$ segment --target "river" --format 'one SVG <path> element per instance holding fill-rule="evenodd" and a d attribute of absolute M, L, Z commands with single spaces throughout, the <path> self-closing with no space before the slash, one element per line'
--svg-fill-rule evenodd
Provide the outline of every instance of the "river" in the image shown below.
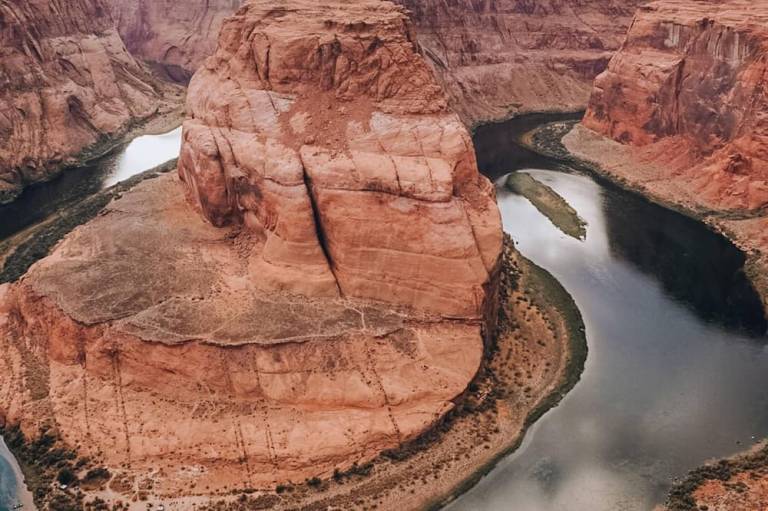
<path fill-rule="evenodd" d="M 125 146 L 85 166 L 64 171 L 61 175 L 51 181 L 31 186 L 14 202 L 0 207 L 0 241 L 55 214 L 62 209 L 132 176 L 155 167 L 178 156 L 181 143 L 181 127 L 164 134 L 140 136 Z M 31 495 L 24 485 L 18 466 L 0 437 L 0 511 L 9 511 L 20 503 L 23 507 L 17 509 L 34 510 Z"/>
<path fill-rule="evenodd" d="M 516 126 L 514 122 L 479 129 L 475 136 L 481 168 L 498 178 L 497 192 L 505 230 L 513 236 L 521 253 L 552 273 L 573 296 L 584 317 L 589 348 L 588 359 L 580 382 L 557 407 L 547 413 L 530 429 L 522 445 L 468 492 L 447 508 L 453 511 L 646 511 L 663 502 L 672 482 L 711 458 L 733 455 L 768 435 L 768 353 L 765 321 L 760 302 L 742 272 L 744 257 L 731 244 L 696 221 L 660 207 L 594 177 L 524 151 L 515 145 Z M 563 234 L 527 200 L 504 189 L 502 173 L 514 170 L 528 173 L 563 196 L 587 223 L 587 237 L 583 242 Z"/>

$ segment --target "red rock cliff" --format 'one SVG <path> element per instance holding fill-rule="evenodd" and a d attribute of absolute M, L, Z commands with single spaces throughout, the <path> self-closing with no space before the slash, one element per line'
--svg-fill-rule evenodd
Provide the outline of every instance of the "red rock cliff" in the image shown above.
<path fill-rule="evenodd" d="M 206 58 L 214 52 L 219 31 L 225 18 L 235 12 L 242 0 L 186 0 L 181 7 L 178 1 L 170 0 L 108 0 L 121 35 L 131 53 L 163 70 L 168 77 L 179 82 L 186 82 Z"/>
<path fill-rule="evenodd" d="M 224 24 L 217 52 L 195 76 L 190 86 L 179 170 L 191 198 L 214 225 L 243 224 L 262 238 L 263 248 L 250 261 L 250 274 L 263 286 L 315 296 L 367 298 L 400 304 L 458 317 L 479 317 L 493 301 L 493 287 L 501 245 L 500 219 L 491 183 L 478 173 L 471 138 L 455 113 L 450 111 L 442 91 L 421 56 L 406 15 L 389 2 L 326 2 L 320 7 L 310 0 L 296 0 L 278 9 L 266 0 L 252 0 Z"/>
<path fill-rule="evenodd" d="M 65 164 L 74 161 L 81 152 L 115 135 L 133 121 L 149 116 L 155 112 L 160 95 L 147 72 L 130 56 L 113 26 L 109 12 L 103 0 L 76 0 L 67 2 L 43 0 L 0 0 L 0 202 L 14 198 L 25 184 L 47 179 Z"/>
<path fill-rule="evenodd" d="M 612 60 L 607 71 L 597 79 L 584 125 L 593 130 L 628 145 L 642 147 L 645 154 L 667 166 L 668 172 L 658 178 L 672 183 L 677 182 L 695 197 L 694 202 L 711 209 L 757 209 L 768 205 L 768 9 L 768 3 L 739 0 L 716 2 L 662 0 L 653 2 L 639 10 L 623 46 Z"/>
<path fill-rule="evenodd" d="M 605 69 L 608 61 L 623 39 L 636 7 L 643 0 L 460 0 L 449 2 L 438 0 L 396 0 L 410 10 L 419 41 L 452 100 L 452 104 L 467 124 L 503 118 L 515 113 L 548 110 L 579 110 L 586 106 L 594 77 Z"/>

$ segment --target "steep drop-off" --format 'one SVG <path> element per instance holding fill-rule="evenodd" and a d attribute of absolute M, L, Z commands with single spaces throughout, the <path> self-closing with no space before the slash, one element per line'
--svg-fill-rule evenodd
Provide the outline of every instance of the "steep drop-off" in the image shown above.
<path fill-rule="evenodd" d="M 573 154 L 597 164 L 608 174 L 664 203 L 681 207 L 722 231 L 750 256 L 748 270 L 768 309 L 768 215 L 768 88 L 768 3 L 743 0 L 711 2 L 659 0 L 640 8 L 625 43 L 612 60 L 607 71 L 598 78 L 583 125 L 578 126 L 562 140 Z"/>
<path fill-rule="evenodd" d="M 679 187 L 693 203 L 714 210 L 755 210 L 768 205 L 768 9 L 768 3 L 743 0 L 731 0 L 724 2 L 684 2 L 658 1 L 640 9 L 624 45 L 611 62 L 608 70 L 597 79 L 584 126 L 627 145 L 640 148 L 647 157 L 657 157 L 664 186 Z"/>
<path fill-rule="evenodd" d="M 109 204 L 97 218 L 73 231 L 17 283 L 0 288 L 0 406 L 0 417 L 33 439 L 45 431 L 94 467 L 108 468 L 111 478 L 107 494 L 104 481 L 85 490 L 112 501 L 144 496 L 181 499 L 208 496 L 333 474 L 411 440 L 435 425 L 456 403 L 480 368 L 486 338 L 495 328 L 502 233 L 492 185 L 478 173 L 470 138 L 418 51 L 407 17 L 392 3 L 372 0 L 358 2 L 293 0 L 276 9 L 269 0 L 251 0 L 222 27 L 218 53 L 192 79 L 179 173 L 145 181 Z M 183 192 L 202 214 L 195 214 Z"/>
<path fill-rule="evenodd" d="M 468 125 L 500 119 L 522 112 L 580 110 L 586 106 L 594 77 L 604 70 L 613 53 L 620 45 L 636 8 L 643 0 L 461 0 L 449 2 L 438 0 L 396 0 L 410 11 L 419 41 L 429 61 L 451 98 L 452 106 Z"/>
<path fill-rule="evenodd" d="M 178 1 L 168 0 L 108 0 L 120 34 L 130 52 L 164 73 L 169 78 L 178 82 L 187 82 L 205 59 L 214 52 L 219 31 L 225 18 L 234 13 L 243 0 L 186 0 L 181 5 Z"/>
<path fill-rule="evenodd" d="M 42 0 L 1 0 L 0 5 L 0 202 L 13 200 L 27 184 L 48 179 L 68 164 L 77 163 L 90 154 L 97 153 L 136 122 L 156 114 L 165 92 L 127 51 L 116 30 L 103 0 L 80 0 L 65 2 Z"/>

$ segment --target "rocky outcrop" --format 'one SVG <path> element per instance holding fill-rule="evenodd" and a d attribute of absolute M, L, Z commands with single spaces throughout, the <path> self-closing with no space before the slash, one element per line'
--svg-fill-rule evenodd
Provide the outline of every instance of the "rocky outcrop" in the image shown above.
<path fill-rule="evenodd" d="M 113 474 L 108 501 L 145 497 L 201 499 L 245 489 L 274 489 L 276 484 L 333 474 L 410 441 L 436 425 L 455 406 L 482 365 L 485 337 L 495 328 L 502 232 L 492 186 L 478 172 L 470 138 L 420 55 L 406 16 L 390 2 L 290 0 L 277 9 L 269 0 L 251 0 L 223 26 L 218 52 L 191 80 L 179 173 L 148 180 L 121 194 L 93 220 L 73 231 L 19 281 L 0 290 L 0 414 L 31 437 L 46 429 L 70 449 Z M 195 215 L 184 194 L 201 212 Z"/>
<path fill-rule="evenodd" d="M 179 171 L 193 201 L 214 225 L 244 225 L 259 236 L 262 247 L 251 258 L 249 272 L 265 289 L 282 289 L 311 296 L 363 298 L 397 303 L 453 317 L 477 318 L 494 309 L 492 288 L 501 246 L 500 220 L 491 183 L 478 173 L 471 140 L 459 118 L 448 109 L 444 94 L 418 52 L 407 17 L 389 2 L 335 2 L 319 7 L 312 1 L 295 0 L 291 5 L 275 9 L 270 2 L 251 1 L 224 24 L 217 52 L 195 76 L 190 85 Z"/>
<path fill-rule="evenodd" d="M 139 65 L 127 51 L 113 25 L 104 0 L 80 0 L 64 2 L 41 0 L 2 0 L 0 4 L 0 140 L 0 202 L 11 200 L 29 183 L 48 179 L 66 165 L 77 162 L 123 132 L 133 123 L 156 113 L 163 93 L 147 71 Z"/>
<path fill-rule="evenodd" d="M 659 0 L 640 9 L 623 46 L 612 60 L 607 71 L 597 79 L 583 126 L 637 149 L 656 167 L 665 169 L 659 177 L 674 195 L 678 187 L 695 206 L 713 210 L 757 210 L 768 205 L 768 75 L 768 4 L 744 0 L 730 0 L 723 2 L 672 1 Z"/>
<path fill-rule="evenodd" d="M 214 52 L 219 31 L 225 18 L 234 13 L 243 0 L 186 0 L 181 4 L 172 0 L 108 0 L 120 34 L 130 52 L 135 56 L 144 60 L 174 81 L 186 83 L 206 58 Z"/>
<path fill-rule="evenodd" d="M 410 11 L 419 41 L 434 70 L 450 96 L 452 105 L 468 125 L 505 118 L 513 114 L 537 111 L 584 110 L 588 100 L 594 77 L 604 70 L 611 56 L 621 43 L 636 8 L 644 0 L 460 0 L 448 2 L 440 0 L 396 0 Z"/>

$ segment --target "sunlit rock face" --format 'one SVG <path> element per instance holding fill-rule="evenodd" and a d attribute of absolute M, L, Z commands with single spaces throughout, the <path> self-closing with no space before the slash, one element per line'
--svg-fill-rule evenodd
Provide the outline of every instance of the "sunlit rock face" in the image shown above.
<path fill-rule="evenodd" d="M 481 366 L 485 340 L 494 332 L 502 230 L 492 185 L 478 173 L 470 137 L 420 54 L 407 17 L 393 4 L 376 0 L 324 2 L 289 0 L 277 8 L 266 0 L 251 0 L 223 25 L 218 52 L 195 74 L 190 87 L 179 172 L 141 182 L 112 201 L 96 218 L 71 232 L 18 282 L 0 289 L 0 416 L 32 438 L 51 425 L 64 446 L 114 475 L 108 500 L 202 498 L 331 475 L 412 440 L 436 425 L 459 401 Z"/>
<path fill-rule="evenodd" d="M 109 11 L 103 0 L 80 0 L 64 2 L 51 2 L 47 0 L 17 0 L 0 3 L 0 202 L 11 200 L 29 183 L 48 179 L 68 163 L 75 163 L 83 152 L 109 140 L 132 123 L 155 113 L 161 94 L 150 75 L 128 53 L 112 23 Z"/>
<path fill-rule="evenodd" d="M 646 156 L 655 154 L 658 160 L 665 162 L 671 171 L 662 179 L 684 182 L 704 206 L 715 209 L 758 209 L 768 204 L 768 98 L 766 91 L 768 64 L 768 3 L 743 0 L 708 2 L 659 0 L 639 9 L 624 45 L 612 60 L 606 72 L 597 78 L 584 124 L 588 128 L 627 145 L 642 147 Z"/>
<path fill-rule="evenodd" d="M 471 140 L 457 115 L 448 109 L 446 98 L 419 51 L 407 17 L 390 2 L 316 2 L 298 0 L 276 9 L 267 1 L 251 1 L 224 24 L 217 52 L 191 80 L 179 171 L 191 200 L 214 225 L 242 224 L 260 237 L 261 248 L 252 255 L 249 271 L 265 288 L 286 290 L 313 296 L 366 298 L 404 305 L 453 317 L 476 318 L 484 315 L 492 304 L 501 243 L 500 219 L 491 183 L 478 173 Z"/>
<path fill-rule="evenodd" d="M 106 0 L 109 4 L 119 32 L 130 52 L 135 56 L 151 64 L 168 78 L 180 82 L 187 82 L 204 60 L 214 52 L 219 31 L 224 20 L 235 12 L 243 0 L 186 0 L 182 2 L 175 0 Z"/>
<path fill-rule="evenodd" d="M 452 106 L 467 124 L 500 119 L 520 112 L 565 110 L 572 111 L 585 109 L 594 77 L 604 70 L 611 56 L 621 43 L 637 6 L 644 2 L 637 0 L 461 0 L 448 2 L 441 0 L 396 0 L 409 10 L 420 43 L 428 60 L 450 97 Z"/>

